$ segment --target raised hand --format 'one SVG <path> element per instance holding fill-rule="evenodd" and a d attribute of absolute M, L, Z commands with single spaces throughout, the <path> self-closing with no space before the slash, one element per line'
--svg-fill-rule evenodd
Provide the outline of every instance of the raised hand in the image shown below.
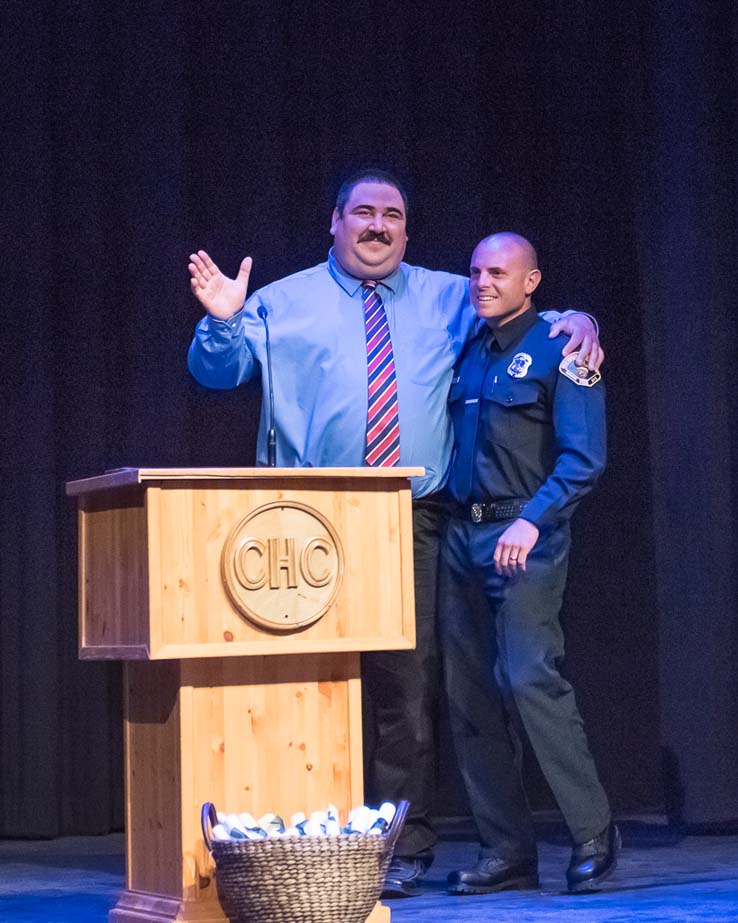
<path fill-rule="evenodd" d="M 203 249 L 191 254 L 188 268 L 191 276 L 190 285 L 194 294 L 211 316 L 225 321 L 239 311 L 245 301 L 253 258 L 247 257 L 242 261 L 236 278 L 232 279 L 224 275 L 210 257 Z"/>

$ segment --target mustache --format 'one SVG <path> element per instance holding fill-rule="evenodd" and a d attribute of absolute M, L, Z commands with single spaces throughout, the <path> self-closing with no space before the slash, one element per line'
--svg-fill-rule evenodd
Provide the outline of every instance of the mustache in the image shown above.
<path fill-rule="evenodd" d="M 359 242 L 366 242 L 379 241 L 388 245 L 392 242 L 389 237 L 385 232 L 381 232 L 365 231 L 359 238 Z"/>

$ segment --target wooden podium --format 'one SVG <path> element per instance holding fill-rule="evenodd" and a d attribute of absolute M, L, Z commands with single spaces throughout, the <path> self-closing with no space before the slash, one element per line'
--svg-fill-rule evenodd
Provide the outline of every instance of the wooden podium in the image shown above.
<path fill-rule="evenodd" d="M 228 812 L 310 812 L 334 803 L 342 814 L 363 801 L 360 651 L 412 648 L 415 644 L 412 523 L 409 477 L 423 473 L 422 469 L 123 469 L 67 484 L 67 493 L 79 499 L 79 654 L 82 659 L 123 659 L 126 809 L 127 888 L 110 914 L 110 923 L 225 922 L 217 895 L 212 861 L 202 839 L 198 814 L 205 800 Z M 374 923 L 389 921 L 389 909 L 378 903 L 369 919 Z"/>

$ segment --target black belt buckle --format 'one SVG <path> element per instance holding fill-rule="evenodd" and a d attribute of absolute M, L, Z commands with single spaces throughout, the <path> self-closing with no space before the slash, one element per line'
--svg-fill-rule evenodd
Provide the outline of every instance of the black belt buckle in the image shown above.
<path fill-rule="evenodd" d="M 509 500 L 505 501 L 475 502 L 469 505 L 465 511 L 464 518 L 469 517 L 474 524 L 500 521 L 518 516 L 522 513 L 528 502 L 524 500 Z"/>

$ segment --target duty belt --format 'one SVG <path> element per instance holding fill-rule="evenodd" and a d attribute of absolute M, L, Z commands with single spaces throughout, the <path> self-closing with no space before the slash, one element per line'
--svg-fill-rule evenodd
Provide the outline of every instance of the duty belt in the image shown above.
<path fill-rule="evenodd" d="M 520 517 L 528 502 L 524 500 L 507 500 L 492 502 L 480 502 L 469 504 L 456 504 L 451 512 L 454 516 L 477 523 L 500 521 Z"/>

